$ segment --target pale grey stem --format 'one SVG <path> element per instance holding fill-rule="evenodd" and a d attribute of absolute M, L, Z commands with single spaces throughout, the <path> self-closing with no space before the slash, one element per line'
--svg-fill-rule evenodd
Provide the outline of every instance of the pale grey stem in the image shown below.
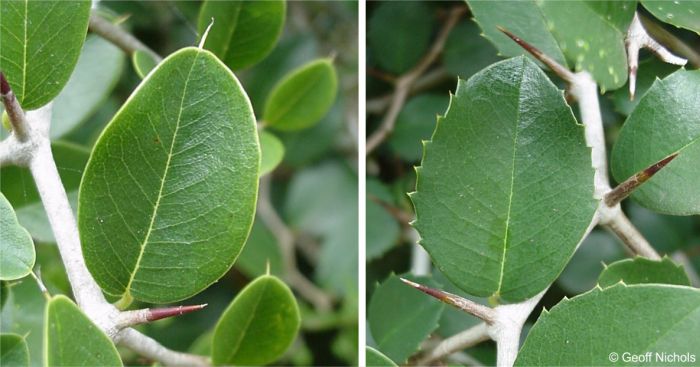
<path fill-rule="evenodd" d="M 138 50 L 145 52 L 158 62 L 162 61 L 162 57 L 155 52 L 132 35 L 98 15 L 95 11 L 92 11 L 89 22 L 89 30 L 97 34 L 117 46 L 129 55 L 131 55 Z"/>
<path fill-rule="evenodd" d="M 599 206 L 599 211 L 601 215 L 600 224 L 605 228 L 618 237 L 627 248 L 634 254 L 656 260 L 662 259 L 656 251 L 648 242 L 639 231 L 629 220 L 625 214 L 623 213 L 619 204 L 614 207 L 610 208 L 603 204 Z"/>
<path fill-rule="evenodd" d="M 166 365 L 171 366 L 210 366 L 208 359 L 202 356 L 191 354 L 176 352 L 164 347 L 159 343 L 153 339 L 131 328 L 121 330 L 114 339 L 116 343 L 127 347 L 143 356 L 153 360 L 161 362 Z"/>
<path fill-rule="evenodd" d="M 418 244 L 420 237 L 415 228 L 407 229 L 407 233 L 410 239 L 410 243 L 412 243 L 411 273 L 418 276 L 423 276 L 431 274 L 431 260 L 429 255 L 425 249 L 420 245 Z"/>
<path fill-rule="evenodd" d="M 276 238 L 281 251 L 285 269 L 285 279 L 293 289 L 295 289 L 302 297 L 308 301 L 318 310 L 322 312 L 330 311 L 332 304 L 332 299 L 304 276 L 298 269 L 296 264 L 295 241 L 295 235 L 287 226 L 277 213 L 271 202 L 271 179 L 269 174 L 260 179 L 257 214 Z"/>
<path fill-rule="evenodd" d="M 673 54 L 649 35 L 641 22 L 636 12 L 628 30 L 625 43 L 626 43 L 629 69 L 629 81 L 630 99 L 634 99 L 636 86 L 636 79 L 638 68 L 638 56 L 640 48 L 647 48 L 659 57 L 664 62 L 676 65 L 685 65 L 687 60 Z"/>
<path fill-rule="evenodd" d="M 419 366 L 424 366 L 431 365 L 432 362 L 442 359 L 454 353 L 491 339 L 488 332 L 488 325 L 483 322 L 441 341 L 438 345 L 416 363 Z"/>

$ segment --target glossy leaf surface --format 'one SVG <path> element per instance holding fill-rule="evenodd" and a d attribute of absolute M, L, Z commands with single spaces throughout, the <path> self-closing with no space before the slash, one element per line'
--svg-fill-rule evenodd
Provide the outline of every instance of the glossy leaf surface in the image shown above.
<path fill-rule="evenodd" d="M 281 130 L 297 130 L 307 128 L 318 122 L 331 108 L 335 99 L 337 91 L 337 75 L 331 59 L 318 59 L 302 66 L 286 75 L 272 90 L 266 102 L 263 118 L 266 124 L 273 128 Z"/>
<path fill-rule="evenodd" d="M 620 182 L 673 153 L 680 153 L 677 157 L 634 192 L 631 197 L 647 208 L 662 213 L 676 215 L 687 215 L 700 214 L 700 169 L 700 105 L 697 101 L 697 97 L 700 93 L 700 71 L 690 71 L 680 70 L 661 80 L 657 80 L 642 98 L 623 126 L 611 155 L 611 165 L 613 176 Z"/>
<path fill-rule="evenodd" d="M 187 48 L 170 55 L 146 78 L 109 124 L 96 144 L 81 183 L 78 218 L 84 254 L 88 268 L 106 293 L 157 303 L 174 302 L 196 294 L 221 277 L 231 266 L 240 252 L 250 230 L 255 210 L 260 154 L 254 117 L 248 98 L 235 77 L 214 55 L 205 50 Z"/>
<path fill-rule="evenodd" d="M 86 35 L 91 2 L 89 0 L 51 1 L 35 1 L 25 0 L 15 1 L 5 0 L 0 3 L 0 11 L 3 15 L 0 19 L 0 42 L 2 49 L 0 56 L 0 67 L 23 108 L 27 110 L 37 109 L 54 99 L 67 83 L 76 64 Z"/>
<path fill-rule="evenodd" d="M 148 53 L 141 50 L 137 50 L 132 54 L 131 61 L 132 59 L 132 64 L 139 77 L 143 79 L 150 71 L 156 67 L 157 61 L 150 55 Z"/>
<path fill-rule="evenodd" d="M 285 152 L 285 148 L 281 141 L 273 134 L 263 130 L 259 132 L 259 136 L 262 156 L 261 159 L 260 176 L 267 174 L 274 170 L 282 160 Z"/>
<path fill-rule="evenodd" d="M 640 4 L 657 18 L 662 21 L 673 25 L 677 27 L 684 28 L 700 34 L 700 4 L 696 1 L 670 1 L 648 0 L 642 0 Z"/>
<path fill-rule="evenodd" d="M 251 1 L 240 0 L 226 1 L 207 0 L 203 3 L 200 11 L 198 23 L 198 32 L 201 36 L 214 18 L 214 22 L 203 47 L 211 51 L 233 70 L 243 69 L 253 65 L 263 59 L 271 52 L 280 36 L 285 22 L 286 4 L 285 0 Z"/>
<path fill-rule="evenodd" d="M 79 366 L 91 367 L 96 366 L 122 366 L 120 357 L 112 341 L 67 297 L 60 295 L 52 298 L 47 305 L 44 339 L 45 347 L 45 366 L 68 366 L 72 367 Z"/>
<path fill-rule="evenodd" d="M 283 354 L 295 339 L 300 325 L 299 310 L 292 292 L 284 283 L 274 276 L 265 275 L 258 278 L 244 288 L 236 297 L 222 315 L 215 329 L 212 344 L 212 360 L 215 365 L 264 365 L 273 362 Z"/>
<path fill-rule="evenodd" d="M 578 125 L 561 93 L 534 63 L 522 56 L 495 64 L 472 77 L 466 82 L 460 81 L 445 118 L 440 118 L 431 142 L 426 142 L 422 166 L 417 169 L 418 178 L 416 192 L 411 196 L 418 216 L 415 225 L 421 236 L 421 242 L 444 275 L 462 289 L 473 295 L 483 297 L 495 296 L 506 302 L 517 302 L 535 295 L 547 287 L 564 268 L 591 222 L 596 205 L 593 195 L 593 172 L 590 161 L 590 151 L 585 145 L 582 126 Z"/>

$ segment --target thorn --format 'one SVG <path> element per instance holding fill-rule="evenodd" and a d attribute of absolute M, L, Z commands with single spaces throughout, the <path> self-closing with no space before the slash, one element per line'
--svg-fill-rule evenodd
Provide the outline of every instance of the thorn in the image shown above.
<path fill-rule="evenodd" d="M 0 74 L 0 94 L 5 95 L 6 95 L 11 92 L 11 90 L 10 86 L 3 73 L 1 71 Z"/>
<path fill-rule="evenodd" d="M 212 17 L 210 22 L 201 38 L 198 48 L 201 49 L 203 49 L 205 42 L 209 32 L 212 27 L 214 23 L 214 17 Z"/>
<path fill-rule="evenodd" d="M 607 206 L 612 207 L 616 205 L 631 194 L 634 190 L 647 181 L 670 162 L 678 156 L 678 153 L 676 152 L 651 165 L 640 172 L 637 173 L 620 184 L 605 195 L 604 199 Z"/>
<path fill-rule="evenodd" d="M 146 318 L 146 321 L 153 321 L 174 316 L 178 316 L 200 310 L 206 307 L 209 304 L 202 304 L 198 305 L 182 306 L 162 308 L 150 309 Z"/>
<path fill-rule="evenodd" d="M 446 292 L 428 287 L 403 278 L 399 278 L 402 282 L 431 296 L 441 301 L 457 308 L 481 319 L 491 325 L 495 319 L 495 311 L 491 308 L 477 303 L 468 299 Z"/>
<path fill-rule="evenodd" d="M 498 29 L 528 52 L 538 60 L 547 66 L 556 74 L 567 82 L 574 82 L 574 74 L 569 70 L 535 47 L 509 31 L 503 27 L 497 26 Z"/>

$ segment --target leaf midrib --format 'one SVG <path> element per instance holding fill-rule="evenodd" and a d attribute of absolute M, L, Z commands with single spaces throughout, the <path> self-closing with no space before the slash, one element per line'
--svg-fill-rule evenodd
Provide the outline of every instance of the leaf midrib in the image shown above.
<path fill-rule="evenodd" d="M 256 300 L 247 320 L 245 324 L 241 329 L 242 331 L 235 345 L 231 349 L 231 351 L 228 356 L 225 360 L 226 363 L 230 362 L 236 353 L 237 353 L 244 338 L 244 333 L 246 333 L 251 324 L 255 314 L 266 291 L 268 286 L 268 282 L 265 282 L 259 296 Z"/>
<path fill-rule="evenodd" d="M 133 270 L 124 291 L 123 296 L 129 294 L 131 287 L 139 268 L 149 239 L 153 229 L 164 187 L 171 163 L 171 159 L 173 155 L 173 151 L 177 138 L 178 130 L 179 130 L 185 97 L 187 93 L 187 89 L 191 74 L 200 52 L 197 52 L 194 57 L 190 68 L 186 77 L 179 108 L 175 128 L 169 150 L 163 174 L 148 228 L 143 241 L 140 246 L 140 252 Z"/>
<path fill-rule="evenodd" d="M 520 117 L 520 110 L 522 86 L 525 70 L 525 59 L 523 59 L 523 65 L 522 65 L 520 78 L 517 90 L 518 90 L 518 97 L 517 99 L 518 103 L 515 121 L 515 131 L 513 141 L 513 149 L 511 169 L 511 178 L 507 214 L 505 225 L 502 256 L 501 261 L 501 266 L 497 290 L 495 292 L 496 295 L 500 294 L 503 283 L 503 279 L 505 270 L 505 266 L 508 240 L 509 238 L 509 226 L 512 208 L 515 178 L 515 165 L 518 145 L 517 142 L 519 133 Z"/>

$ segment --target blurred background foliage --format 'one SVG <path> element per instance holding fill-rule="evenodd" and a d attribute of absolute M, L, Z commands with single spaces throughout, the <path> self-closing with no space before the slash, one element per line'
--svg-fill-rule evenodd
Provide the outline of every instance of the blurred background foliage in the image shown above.
<path fill-rule="evenodd" d="M 315 307 L 292 287 L 302 310 L 302 329 L 297 339 L 277 365 L 357 365 L 357 291 L 358 194 L 357 177 L 358 7 L 356 1 L 289 1 L 286 8 L 286 20 L 281 37 L 271 53 L 258 64 L 235 73 L 249 95 L 257 117 L 262 116 L 265 101 L 275 84 L 291 71 L 316 59 L 331 57 L 338 76 L 338 94 L 331 110 L 313 127 L 297 131 L 272 132 L 282 143 L 285 151 L 281 163 L 264 178 L 270 188 L 268 198 L 284 229 L 291 234 L 298 272 L 331 306 L 327 309 Z M 52 129 L 55 157 L 74 210 L 77 205 L 77 192 L 84 167 L 93 145 L 103 129 L 141 80 L 130 58 L 119 49 L 93 34 L 88 34 L 81 58 L 68 85 L 55 102 Z M 209 303 L 204 311 L 142 325 L 139 329 L 171 349 L 207 354 L 214 325 L 226 306 L 249 281 L 264 273 L 268 262 L 273 274 L 288 279 L 278 238 L 258 216 L 244 250 L 230 272 L 202 293 L 188 300 L 184 304 Z M 197 24 L 201 1 L 102 1 L 98 9 L 163 57 L 198 42 Z M 15 167 L 2 168 L 2 192 L 12 201 L 21 223 L 30 231 L 36 243 L 37 263 L 41 276 L 51 292 L 71 295 L 71 290 L 48 223 L 28 172 Z M 2 329 L 28 334 L 32 364 L 40 364 L 44 299 L 31 277 L 2 287 Z M 126 365 L 149 364 L 146 360 L 125 349 L 121 350 Z M 132 309 L 151 306 L 141 303 L 132 305 Z"/>
<path fill-rule="evenodd" d="M 493 44 L 483 37 L 465 2 L 416 1 L 412 2 L 372 1 L 367 4 L 367 135 L 375 135 L 388 114 L 396 80 L 412 70 L 433 46 L 451 11 L 458 7 L 468 8 L 449 33 L 439 57 L 414 83 L 405 102 L 398 113 L 392 133 L 367 156 L 367 230 L 366 235 L 367 257 L 366 295 L 367 303 L 367 345 L 378 348 L 371 332 L 382 332 L 383 320 L 390 316 L 401 318 L 401 305 L 395 305 L 389 311 L 381 306 L 381 298 L 392 292 L 402 292 L 395 287 L 406 287 L 404 297 L 417 292 L 389 277 L 393 274 L 420 273 L 411 263 L 422 251 L 415 248 L 418 235 L 408 223 L 414 218 L 413 206 L 406 194 L 415 190 L 415 166 L 420 165 L 423 140 L 429 140 L 435 127 L 436 116 L 444 114 L 458 78 L 466 79 L 485 67 L 502 59 Z M 523 336 L 538 317 L 543 306 L 549 309 L 564 297 L 571 297 L 594 288 L 603 265 L 627 257 L 622 244 L 612 235 L 601 229 L 595 229 L 583 243 L 559 278 L 549 290 L 530 317 Z M 700 216 L 678 217 L 659 214 L 642 207 L 631 200 L 624 200 L 623 208 L 633 222 L 662 256 L 666 254 L 678 261 L 688 261 L 700 273 Z M 680 67 L 661 62 L 649 52 L 644 49 L 641 53 L 636 101 L 630 101 L 627 86 L 603 94 L 600 99 L 609 152 L 625 119 L 639 99 L 657 77 L 662 78 Z M 429 339 L 422 343 L 422 350 L 481 321 L 468 314 L 446 306 L 443 311 L 435 307 L 433 312 L 440 318 L 431 328 Z M 452 362 L 468 365 L 494 365 L 496 358 L 495 342 L 488 341 L 452 356 Z M 637 8 L 649 21 L 680 39 L 694 50 L 700 50 L 700 37 L 693 32 L 671 26 L 654 19 L 641 5 Z M 487 300 L 468 296 L 434 269 L 422 282 L 486 304 Z M 412 319 L 416 322 L 430 320 L 429 312 Z M 424 299 L 423 312 L 435 301 L 419 294 Z M 551 79 L 563 90 L 564 83 L 548 71 Z M 685 69 L 697 69 L 700 65 L 691 61 Z M 384 288 L 375 301 L 373 296 L 380 285 Z M 408 355 L 418 352 L 418 341 Z M 417 306 L 411 308 L 414 317 Z M 527 41 L 527 34 L 519 35 Z"/>

